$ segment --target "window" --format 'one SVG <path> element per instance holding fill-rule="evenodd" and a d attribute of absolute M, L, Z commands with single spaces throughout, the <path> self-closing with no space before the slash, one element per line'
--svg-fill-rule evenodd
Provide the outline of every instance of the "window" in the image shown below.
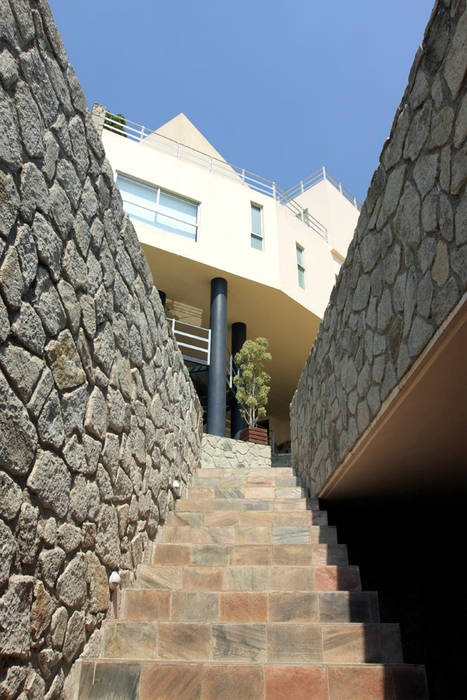
<path fill-rule="evenodd" d="M 296 243 L 297 268 L 298 274 L 298 283 L 301 288 L 305 289 L 305 272 L 304 261 L 303 257 L 304 249 Z"/>
<path fill-rule="evenodd" d="M 192 201 L 165 191 L 155 186 L 147 184 L 124 175 L 118 174 L 117 179 L 117 185 L 122 195 L 124 209 L 131 218 L 139 220 L 171 233 L 196 241 L 198 224 L 198 204 Z"/>
<path fill-rule="evenodd" d="M 251 203 L 251 247 L 259 250 L 263 250 L 262 216 L 262 207 L 255 204 Z"/>

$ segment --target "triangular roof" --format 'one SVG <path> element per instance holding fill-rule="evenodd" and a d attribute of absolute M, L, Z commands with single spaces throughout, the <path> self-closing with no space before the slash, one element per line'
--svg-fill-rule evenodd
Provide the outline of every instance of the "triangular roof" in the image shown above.
<path fill-rule="evenodd" d="M 157 129 L 155 133 L 172 139 L 180 143 L 224 162 L 226 162 L 223 157 L 212 145 L 189 119 L 185 114 L 179 113 L 178 115 L 167 122 Z"/>

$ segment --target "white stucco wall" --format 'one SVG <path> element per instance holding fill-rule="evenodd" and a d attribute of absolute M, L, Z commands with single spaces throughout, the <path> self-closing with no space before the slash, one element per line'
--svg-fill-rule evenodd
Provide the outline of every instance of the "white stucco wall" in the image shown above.
<path fill-rule="evenodd" d="M 104 145 L 115 174 L 122 173 L 199 202 L 198 241 L 192 241 L 138 221 L 133 222 L 141 242 L 173 253 L 282 291 L 321 318 L 340 266 L 330 252 L 334 248 L 344 255 L 354 230 L 358 212 L 330 183 L 324 181 L 300 196 L 299 200 L 329 231 L 328 243 L 285 207 L 270 197 L 252 190 L 232 173 L 231 178 L 156 149 L 143 142 L 138 143 L 105 130 L 103 136 Z M 251 202 L 262 206 L 264 243 L 262 252 L 251 247 Z M 191 141 L 197 136 L 192 146 L 200 147 L 204 138 L 197 130 L 190 131 L 191 123 L 181 114 L 181 119 L 172 120 L 174 133 L 169 129 L 167 135 L 178 136 L 181 127 L 185 141 Z M 296 249 L 297 242 L 304 250 L 306 285 L 304 291 L 298 284 Z"/>

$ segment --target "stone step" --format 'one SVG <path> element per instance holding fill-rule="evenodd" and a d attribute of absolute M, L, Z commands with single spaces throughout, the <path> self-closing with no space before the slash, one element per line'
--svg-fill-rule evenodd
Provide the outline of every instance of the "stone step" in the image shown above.
<path fill-rule="evenodd" d="M 360 590 L 361 586 L 358 567 L 319 566 L 231 566 L 225 567 L 205 566 L 143 565 L 139 566 L 138 588 L 161 590 L 207 591 L 245 591 L 249 592 L 258 591 L 270 592 L 277 591 L 295 592 L 300 591 L 339 590 Z"/>
<path fill-rule="evenodd" d="M 190 499 L 236 499 L 271 500 L 300 499 L 305 497 L 305 490 L 298 486 L 287 486 L 281 487 L 275 486 L 255 485 L 241 484 L 219 487 L 205 487 L 191 486 L 189 490 L 189 495 Z"/>
<path fill-rule="evenodd" d="M 376 592 L 343 591 L 283 592 L 227 592 L 223 593 L 212 591 L 166 591 L 142 589 L 127 589 L 123 595 L 123 619 L 127 621 L 228 622 L 313 622 L 318 623 L 379 622 L 378 596 Z"/>
<path fill-rule="evenodd" d="M 314 543 L 329 544 L 337 544 L 337 532 L 334 526 L 315 526 L 309 525 L 301 527 L 282 527 L 253 525 L 246 527 L 238 525 L 224 526 L 202 526 L 198 527 L 186 526 L 172 526 L 166 525 L 162 530 L 161 542 L 166 543 L 211 544 L 223 544 L 227 545 L 242 544 L 310 544 Z"/>
<path fill-rule="evenodd" d="M 284 566 L 324 566 L 329 565 L 348 566 L 346 546 L 337 544 L 268 544 L 264 545 L 250 544 L 225 544 L 165 543 L 161 542 L 156 545 L 154 552 L 153 563 L 159 565 L 165 565 L 226 566 L 279 565 Z"/>
<path fill-rule="evenodd" d="M 304 511 L 309 509 L 309 502 L 302 498 L 282 499 L 257 499 L 235 498 L 192 498 L 190 494 L 189 497 L 180 499 L 177 503 L 176 512 L 185 511 L 190 511 L 195 512 L 200 511 L 211 512 L 225 510 L 234 511 L 272 511 L 277 512 L 292 511 Z"/>
<path fill-rule="evenodd" d="M 204 700 L 297 700 L 427 700 L 428 694 L 424 666 L 397 664 L 314 664 L 304 663 L 299 666 L 283 664 L 235 664 L 143 661 L 127 661 L 112 659 L 89 659 L 80 661 L 79 700 Z"/>
<path fill-rule="evenodd" d="M 105 623 L 103 655 L 107 658 L 132 659 L 152 659 L 178 661 L 197 661 L 275 663 L 397 663 L 402 662 L 402 655 L 399 628 L 397 624 L 387 623 L 321 623 L 269 622 L 265 623 L 215 622 L 143 622 L 113 621 Z"/>
<path fill-rule="evenodd" d="M 168 526 L 190 526 L 194 527 L 207 526 L 221 527 L 235 525 L 246 527 L 251 526 L 302 527 L 313 525 L 327 526 L 327 511 L 316 511 L 306 510 L 304 511 L 281 512 L 275 511 L 217 511 L 213 512 L 197 511 L 193 512 L 183 511 L 170 512 L 166 522 Z"/>
<path fill-rule="evenodd" d="M 229 478 L 233 477 L 240 478 L 246 478 L 256 476 L 272 477 L 276 478 L 282 476 L 294 476 L 294 473 L 291 467 L 275 468 L 273 469 L 269 467 L 259 467 L 247 468 L 243 467 L 229 468 L 216 468 L 202 467 L 196 471 L 196 477 Z"/>
<path fill-rule="evenodd" d="M 191 485 L 192 487 L 225 488 L 239 486 L 272 487 L 296 487 L 300 486 L 298 479 L 292 475 L 252 476 L 241 477 L 235 476 L 228 477 L 222 476 L 218 477 L 206 476 L 199 476 L 199 471 L 193 478 Z"/>

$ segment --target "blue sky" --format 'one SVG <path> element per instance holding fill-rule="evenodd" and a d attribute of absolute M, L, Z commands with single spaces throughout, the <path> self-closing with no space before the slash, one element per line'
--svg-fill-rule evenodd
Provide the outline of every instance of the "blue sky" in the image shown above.
<path fill-rule="evenodd" d="M 177 0 L 171 3 L 154 0 L 78 0 L 48 0 L 90 107 L 96 101 L 134 121 L 154 129 L 180 112 L 184 112 L 228 161 L 274 180 L 286 189 L 324 164 L 362 201 L 405 87 L 412 62 L 434 3 L 430 0 L 335 0 L 331 3 L 314 0 Z"/>

